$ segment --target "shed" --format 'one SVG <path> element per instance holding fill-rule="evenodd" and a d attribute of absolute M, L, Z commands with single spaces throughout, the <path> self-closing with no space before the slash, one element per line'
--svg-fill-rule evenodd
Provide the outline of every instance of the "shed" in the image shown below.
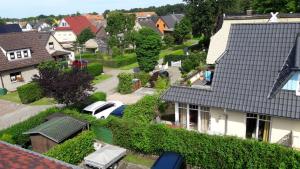
<path fill-rule="evenodd" d="M 22 134 L 26 134 L 30 135 L 30 138 L 33 150 L 40 153 L 43 153 L 47 151 L 54 146 L 61 143 L 66 140 L 71 138 L 75 136 L 79 133 L 84 130 L 88 128 L 88 123 L 84 122 L 68 116 L 64 116 L 66 117 L 60 117 L 54 118 L 28 131 Z"/>

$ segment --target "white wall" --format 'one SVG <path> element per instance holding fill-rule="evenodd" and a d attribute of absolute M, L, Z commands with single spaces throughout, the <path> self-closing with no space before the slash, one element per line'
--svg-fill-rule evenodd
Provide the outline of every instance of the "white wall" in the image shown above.
<path fill-rule="evenodd" d="M 74 61 L 75 59 L 75 55 L 73 51 L 65 50 L 62 46 L 57 40 L 58 39 L 54 38 L 54 36 L 50 35 L 49 39 L 46 45 L 46 50 L 49 51 L 47 52 L 51 54 L 55 52 L 56 51 L 63 51 L 70 52 L 69 59 L 69 61 Z M 53 42 L 54 48 L 55 49 L 51 49 L 49 45 L 50 42 Z"/>
<path fill-rule="evenodd" d="M 3 80 L 4 86 L 8 91 L 15 91 L 17 88 L 18 87 L 23 85 L 32 81 L 32 79 L 33 75 L 38 74 L 38 70 L 37 69 L 33 67 L 28 67 L 30 68 L 26 68 L 14 70 L 2 73 L 1 74 Z M 10 75 L 10 73 L 14 73 L 17 72 L 21 72 L 21 74 L 24 80 L 24 82 L 11 82 Z M 2 87 L 1 80 L 0 82 L 0 86 Z"/>
<path fill-rule="evenodd" d="M 69 27 L 69 25 L 63 18 L 59 23 L 58 27 Z"/>
<path fill-rule="evenodd" d="M 59 43 L 71 43 L 76 41 L 77 37 L 73 32 L 74 31 L 68 30 L 64 31 L 55 31 L 53 36 L 56 38 Z"/>
<path fill-rule="evenodd" d="M 210 122 L 210 134 L 224 135 L 225 133 L 226 115 L 225 115 L 223 110 L 222 109 L 212 108 L 210 110 L 211 119 Z"/>

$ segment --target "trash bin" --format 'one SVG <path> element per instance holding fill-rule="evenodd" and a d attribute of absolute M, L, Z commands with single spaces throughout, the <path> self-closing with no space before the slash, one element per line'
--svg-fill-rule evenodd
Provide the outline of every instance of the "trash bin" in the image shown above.
<path fill-rule="evenodd" d="M 6 95 L 7 93 L 7 89 L 3 88 L 0 88 L 0 96 Z"/>

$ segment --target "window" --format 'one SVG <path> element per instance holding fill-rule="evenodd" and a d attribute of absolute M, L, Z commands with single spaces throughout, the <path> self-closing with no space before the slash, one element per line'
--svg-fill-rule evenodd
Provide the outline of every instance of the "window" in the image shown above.
<path fill-rule="evenodd" d="M 28 56 L 28 52 L 29 51 L 25 50 L 23 52 L 24 57 L 28 57 L 29 55 Z"/>
<path fill-rule="evenodd" d="M 155 25 L 158 27 L 156 28 L 159 28 L 159 24 Z"/>
<path fill-rule="evenodd" d="M 187 104 L 185 104 L 179 103 L 179 122 L 181 126 L 186 128 L 187 126 Z"/>
<path fill-rule="evenodd" d="M 286 90 L 296 91 L 298 86 L 298 83 L 300 79 L 300 72 L 299 72 L 295 74 L 291 77 L 291 78 L 285 85 L 285 86 L 281 89 Z"/>
<path fill-rule="evenodd" d="M 14 52 L 11 52 L 9 53 L 10 57 L 11 60 L 15 59 L 15 55 Z"/>
<path fill-rule="evenodd" d="M 22 72 L 14 72 L 16 73 L 11 73 L 10 76 L 11 82 L 19 82 L 23 81 L 23 79 L 21 73 Z"/>
<path fill-rule="evenodd" d="M 189 118 L 190 116 L 190 129 L 197 130 L 198 130 L 198 112 L 199 106 L 197 105 L 189 105 L 189 109 L 190 113 Z"/>
<path fill-rule="evenodd" d="M 17 51 L 19 52 L 16 52 L 17 56 L 17 58 L 22 58 L 21 51 Z"/>
<path fill-rule="evenodd" d="M 201 106 L 200 108 L 201 124 L 201 131 L 206 132 L 208 132 L 210 127 L 210 108 L 208 107 Z"/>
<path fill-rule="evenodd" d="M 54 49 L 54 43 L 53 42 L 49 42 L 49 47 L 50 49 Z"/>
<path fill-rule="evenodd" d="M 164 24 L 163 23 L 163 27 L 166 28 L 166 25 Z"/>
<path fill-rule="evenodd" d="M 269 141 L 270 129 L 270 117 L 268 116 L 253 114 L 247 114 L 246 121 L 246 138 L 254 138 L 260 140 L 258 141 L 263 141 L 267 142 Z"/>
<path fill-rule="evenodd" d="M 97 114 L 112 107 L 116 105 L 113 103 L 109 103 L 97 109 L 94 114 Z"/>

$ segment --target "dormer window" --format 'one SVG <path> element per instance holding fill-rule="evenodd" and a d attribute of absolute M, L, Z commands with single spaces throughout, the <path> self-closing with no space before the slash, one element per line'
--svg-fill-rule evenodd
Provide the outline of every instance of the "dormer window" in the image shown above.
<path fill-rule="evenodd" d="M 29 55 L 28 56 L 28 52 L 29 51 L 25 50 L 23 52 L 24 57 L 28 57 Z"/>
<path fill-rule="evenodd" d="M 53 42 L 49 42 L 48 46 L 49 44 L 49 49 L 54 49 L 54 43 Z"/>
<path fill-rule="evenodd" d="M 17 54 L 17 58 L 22 58 L 21 51 L 19 51 L 15 54 Z"/>
<path fill-rule="evenodd" d="M 300 72 L 296 72 L 298 73 L 294 74 L 284 86 L 282 89 L 285 90 L 296 91 L 298 87 L 298 85 L 300 78 Z"/>
<path fill-rule="evenodd" d="M 25 49 L 23 50 L 19 50 L 8 52 L 7 55 L 8 60 L 12 61 L 22 59 L 26 59 L 31 57 L 31 54 L 29 49 Z"/>
<path fill-rule="evenodd" d="M 15 58 L 15 53 L 14 52 L 10 52 L 9 55 L 11 60 L 14 60 Z"/>

